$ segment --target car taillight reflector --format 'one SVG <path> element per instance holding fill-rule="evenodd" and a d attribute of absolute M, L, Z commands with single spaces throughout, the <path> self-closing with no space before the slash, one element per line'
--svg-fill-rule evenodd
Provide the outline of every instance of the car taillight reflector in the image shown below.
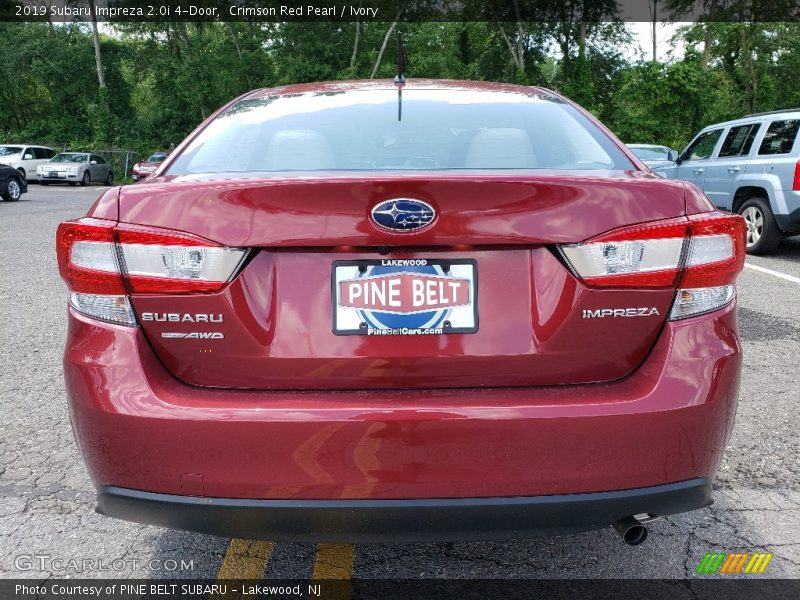
<path fill-rule="evenodd" d="M 121 295 L 88 294 L 72 292 L 69 299 L 71 306 L 80 313 L 111 323 L 131 326 L 136 325 L 137 321 L 129 300 L 127 296 Z"/>
<path fill-rule="evenodd" d="M 564 246 L 560 249 L 574 271 L 589 287 L 677 287 L 678 291 L 671 318 L 680 318 L 713 310 L 730 302 L 734 294 L 733 284 L 743 268 L 745 255 L 745 224 L 740 216 L 714 212 L 615 230 L 581 244 Z"/>
<path fill-rule="evenodd" d="M 243 249 L 225 247 L 197 236 L 155 228 L 135 226 L 95 219 L 81 219 L 60 224 L 57 234 L 57 249 L 60 273 L 72 293 L 71 303 L 76 310 L 111 322 L 130 323 L 126 316 L 127 293 L 191 293 L 214 292 L 222 289 L 236 273 L 247 252 Z M 124 304 L 119 301 L 120 297 L 126 298 Z"/>
<path fill-rule="evenodd" d="M 679 289 L 669 315 L 670 320 L 676 320 L 698 315 L 715 310 L 727 305 L 733 298 L 735 294 L 735 285 L 730 285 L 716 287 Z"/>

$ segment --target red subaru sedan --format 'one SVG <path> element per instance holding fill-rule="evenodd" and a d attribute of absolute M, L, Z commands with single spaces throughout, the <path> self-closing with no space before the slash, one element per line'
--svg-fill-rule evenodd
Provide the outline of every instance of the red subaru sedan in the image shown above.
<path fill-rule="evenodd" d="M 252 91 L 220 109 L 185 140 L 144 184 L 106 191 L 84 218 L 61 224 L 56 235 L 60 272 L 70 291 L 64 368 L 74 434 L 98 491 L 99 513 L 135 521 L 229 536 L 304 541 L 358 541 L 504 538 L 617 526 L 627 543 L 642 542 L 650 519 L 711 505 L 713 479 L 734 421 L 741 367 L 734 284 L 744 262 L 744 224 L 739 216 L 719 213 L 695 186 L 655 176 L 588 112 L 549 90 L 511 85 L 419 80 L 399 90 L 390 82 L 338 82 Z"/>

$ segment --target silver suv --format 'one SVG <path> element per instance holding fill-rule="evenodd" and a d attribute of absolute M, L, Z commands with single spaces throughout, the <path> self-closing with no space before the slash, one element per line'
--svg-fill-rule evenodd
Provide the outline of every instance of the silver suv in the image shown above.
<path fill-rule="evenodd" d="M 749 115 L 743 118 L 706 127 L 694 138 L 680 155 L 675 165 L 657 170 L 667 178 L 691 181 L 701 188 L 717 207 L 741 214 L 747 222 L 747 252 L 751 254 L 764 254 L 774 251 L 784 236 L 800 234 L 800 142 L 797 135 L 800 128 L 800 108 Z"/>

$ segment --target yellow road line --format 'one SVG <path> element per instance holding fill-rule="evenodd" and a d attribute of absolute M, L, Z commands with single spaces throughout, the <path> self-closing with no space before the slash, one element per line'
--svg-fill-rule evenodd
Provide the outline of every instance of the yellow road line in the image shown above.
<path fill-rule="evenodd" d="M 351 544 L 318 544 L 316 548 L 316 555 L 312 575 L 312 580 L 334 580 L 325 586 L 326 593 L 325 597 L 331 600 L 350 600 L 352 596 L 351 580 L 354 562 L 355 546 Z"/>
<path fill-rule="evenodd" d="M 229 546 L 220 568 L 217 580 L 238 579 L 258 580 L 262 578 L 273 551 L 274 546 L 272 542 L 263 541 L 245 540 L 233 538 L 230 542 Z M 214 594 L 208 600 L 222 600 L 222 596 Z M 223 598 L 231 600 L 237 596 L 230 592 Z"/>
<path fill-rule="evenodd" d="M 231 541 L 219 572 L 218 579 L 261 579 L 272 554 L 274 546 L 272 542 L 238 539 L 234 538 Z"/>
<path fill-rule="evenodd" d="M 353 567 L 355 550 L 355 546 L 351 544 L 318 544 L 316 550 L 316 555 L 313 570 L 312 579 L 351 579 Z"/>

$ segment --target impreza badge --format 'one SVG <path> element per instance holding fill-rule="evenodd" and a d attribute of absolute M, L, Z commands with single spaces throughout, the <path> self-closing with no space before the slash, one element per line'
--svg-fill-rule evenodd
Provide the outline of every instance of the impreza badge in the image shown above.
<path fill-rule="evenodd" d="M 656 307 L 640 307 L 642 308 L 598 309 L 584 309 L 582 312 L 582 318 L 627 317 L 637 317 L 658 316 L 660 313 Z"/>

